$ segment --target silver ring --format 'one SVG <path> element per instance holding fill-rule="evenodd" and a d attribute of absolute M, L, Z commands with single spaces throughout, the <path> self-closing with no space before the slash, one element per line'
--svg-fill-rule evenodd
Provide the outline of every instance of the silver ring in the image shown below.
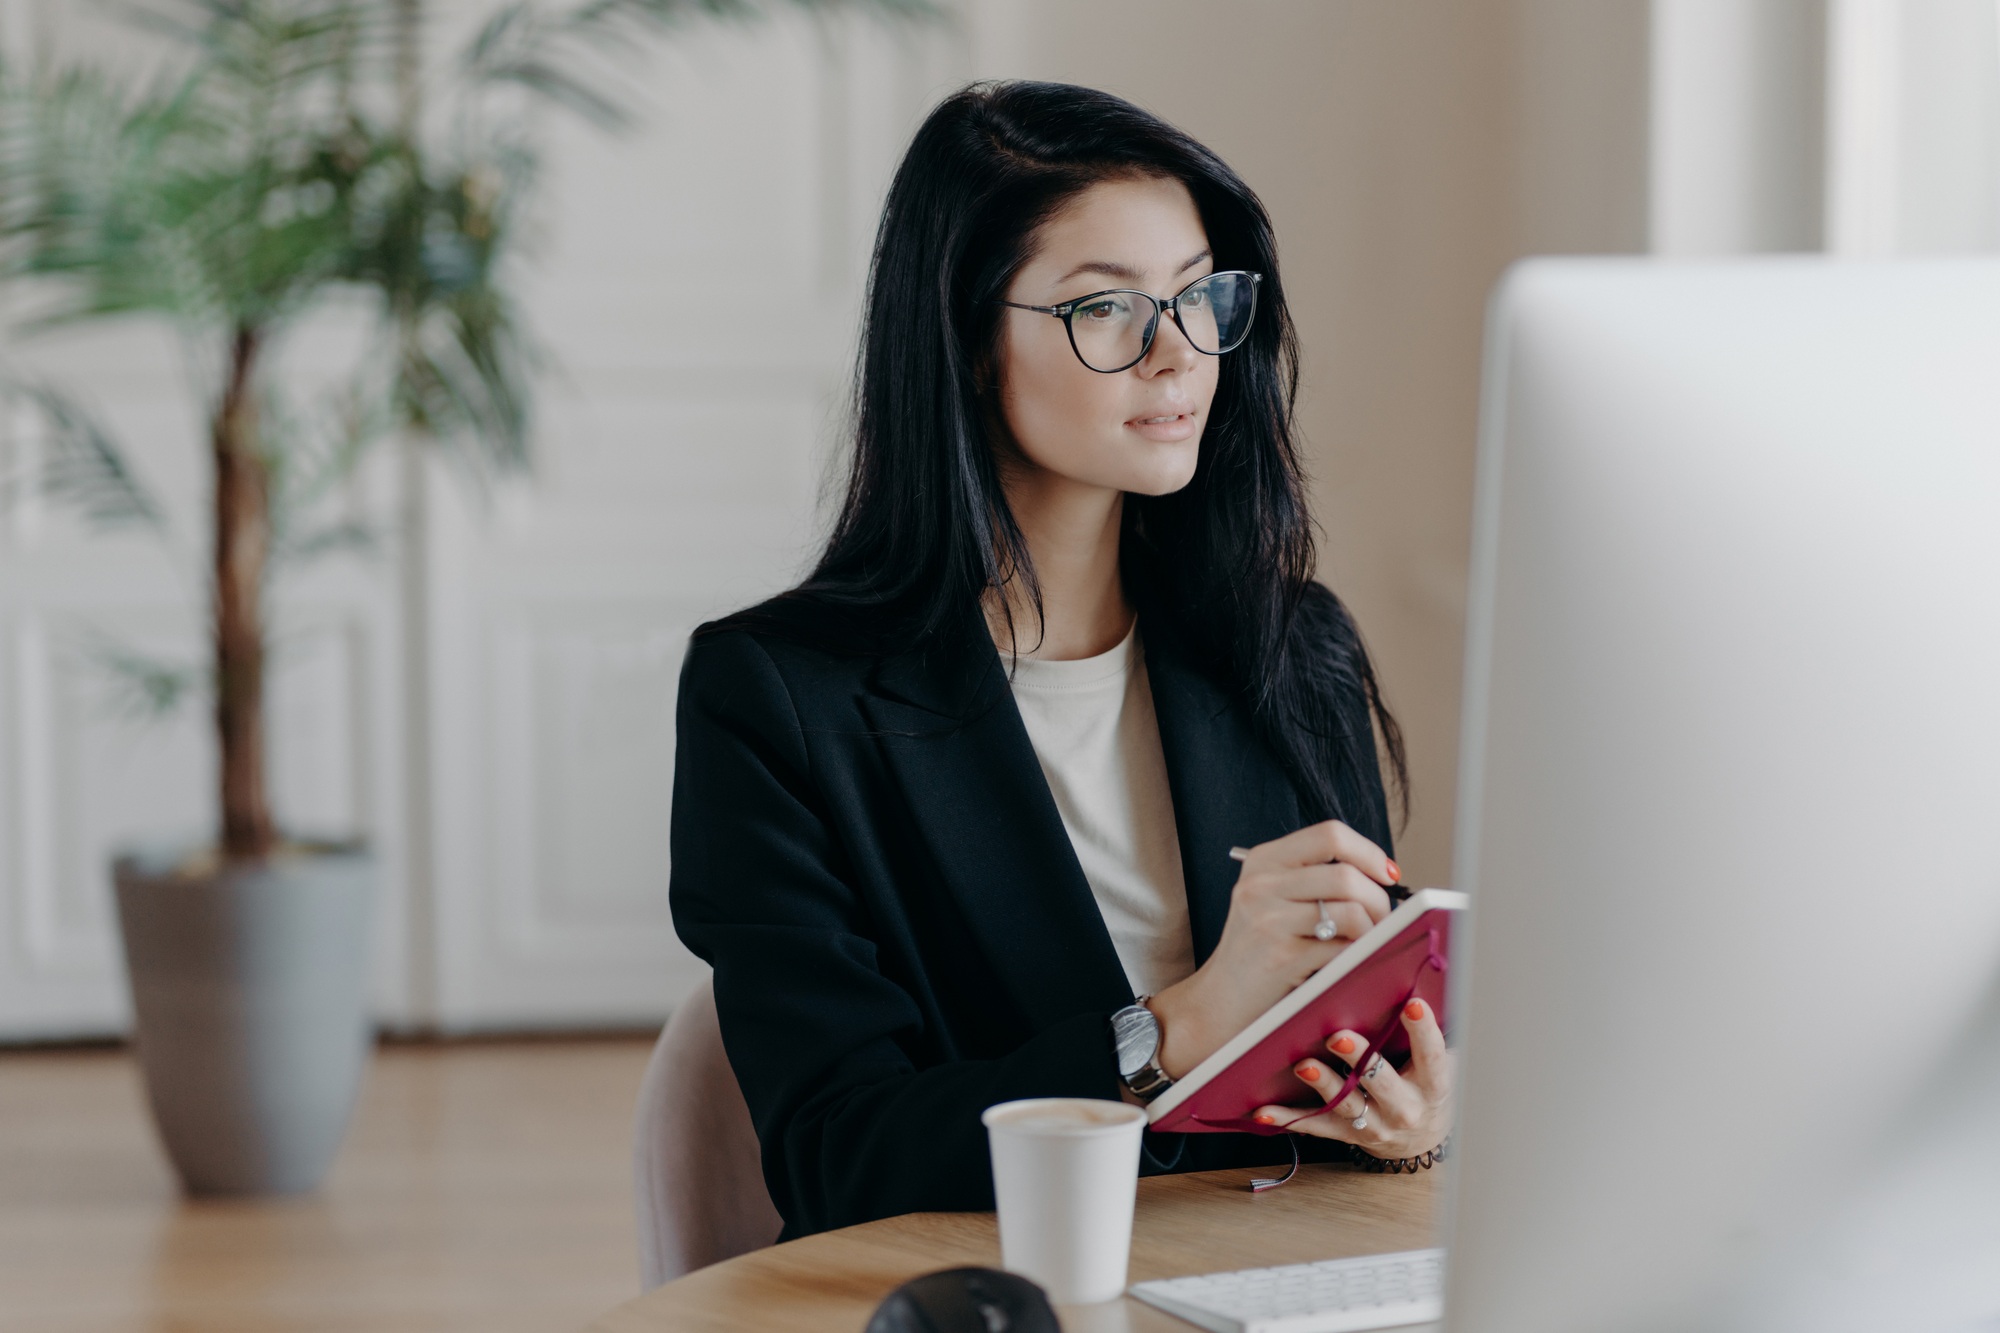
<path fill-rule="evenodd" d="M 1384 1064 L 1383 1058 L 1378 1054 L 1372 1060 L 1369 1066 L 1361 1076 L 1365 1079 L 1373 1079 L 1382 1071 Z"/>
<path fill-rule="evenodd" d="M 1323 942 L 1328 942 L 1334 939 L 1338 932 L 1337 926 L 1332 919 L 1329 912 L 1329 903 L 1325 900 L 1320 900 L 1318 904 L 1319 920 L 1313 932 L 1314 938 Z"/>
<path fill-rule="evenodd" d="M 1357 1095 L 1361 1097 L 1361 1112 L 1352 1122 L 1352 1128 L 1359 1130 L 1367 1128 L 1367 1112 L 1368 1108 L 1365 1094 L 1360 1094 L 1357 1090 Z"/>

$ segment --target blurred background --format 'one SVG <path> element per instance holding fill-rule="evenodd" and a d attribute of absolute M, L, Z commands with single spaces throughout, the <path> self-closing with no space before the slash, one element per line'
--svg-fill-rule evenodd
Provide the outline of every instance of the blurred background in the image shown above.
<path fill-rule="evenodd" d="M 591 1041 L 460 1045 L 446 1075 L 379 1067 L 369 1092 L 496 1116 L 514 1094 L 483 1083 L 500 1051 L 527 1052 L 522 1085 L 564 1088 L 544 1112 L 490 1130 L 496 1159 L 519 1163 L 560 1143 L 547 1178 L 588 1181 L 568 1228 L 600 1249 L 562 1262 L 532 1326 L 567 1326 L 631 1292 L 622 1154 L 645 1041 L 602 1034 L 653 1032 L 699 973 L 673 936 L 665 899 L 675 680 L 690 627 L 791 583 L 811 554 L 837 469 L 847 381 L 875 213 L 901 149 L 929 105 L 970 78 L 1035 77 L 1092 84 L 1130 97 L 1208 142 L 1258 190 L 1274 215 L 1303 349 L 1302 419 L 1323 537 L 1321 575 L 1353 608 L 1411 746 L 1410 818 L 1397 852 L 1413 883 L 1450 883 L 1460 661 L 1483 307 L 1504 267 L 1530 254 L 1938 253 L 2000 247 L 2000 5 L 1993 0 L 952 0 L 941 23 L 777 13 L 766 22 L 683 24 L 646 54 L 632 126 L 617 134 L 550 112 L 516 293 L 545 358 L 528 473 L 471 481 L 448 458 L 416 449 L 377 450 L 334 502 L 390 521 L 393 541 L 314 566 L 274 592 L 273 787 L 283 825 L 369 840 L 384 862 L 371 994 L 380 1029 L 400 1038 L 585 1033 Z M 130 1021 L 106 866 L 114 846 L 214 823 L 211 743 L 203 708 L 135 718 L 75 646 L 115 640 L 174 661 L 202 651 L 205 411 L 173 337 L 140 321 L 7 340 L 4 356 L 92 402 L 170 515 L 184 560 L 133 534 L 105 534 L 25 485 L 0 510 L 0 1042 L 117 1041 Z M 92 1155 L 78 1121 L 48 1129 L 62 1096 L 26 1071 L 104 1080 L 86 1099 L 130 1114 L 101 1132 L 136 1164 L 149 1150 L 130 1081 L 48 1049 L 1 1062 L 0 1177 L 0 1254 L 81 1188 L 48 1154 Z M 0 47 L 11 67 L 38 53 L 77 51 L 144 64 L 151 39 L 79 0 L 0 0 Z M 307 378 L 365 336 L 336 302 L 287 342 L 284 362 Z M 425 58 L 442 59 L 493 5 L 427 0 Z M 43 1328 L 152 1327 L 142 1281 L 121 1314 L 92 1322 L 42 1288 Z M 20 409 L 0 423 L 0 477 L 33 474 L 42 426 Z M 377 1102 L 367 1102 L 355 1144 L 414 1142 Z M 231 1327 L 339 1326 L 243 1310 Z M 137 1167 L 152 1206 L 173 1217 L 161 1170 Z M 121 1196 L 114 1173 L 92 1177 L 105 1208 Z M 137 1273 L 166 1251 L 132 1241 Z M 442 1305 L 409 1327 L 453 1326 Z"/>

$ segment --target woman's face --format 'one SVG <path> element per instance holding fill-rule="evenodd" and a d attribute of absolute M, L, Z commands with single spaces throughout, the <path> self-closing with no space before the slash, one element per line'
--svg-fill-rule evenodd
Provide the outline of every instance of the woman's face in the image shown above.
<path fill-rule="evenodd" d="M 998 341 L 1000 398 L 1003 418 L 1020 452 L 1033 467 L 1085 485 L 1149 495 L 1169 494 L 1190 483 L 1217 381 L 1218 358 L 1199 353 L 1164 313 L 1146 356 L 1131 368 L 1109 375 L 1090 370 L 1074 354 L 1062 320 L 1038 312 L 1006 309 Z M 1017 273 L 1005 299 L 1023 304 L 1051 307 L 1111 288 L 1135 289 L 1165 300 L 1214 269 L 1205 231 L 1189 191 L 1176 179 L 1139 178 L 1100 182 L 1077 196 L 1039 230 L 1037 252 Z"/>

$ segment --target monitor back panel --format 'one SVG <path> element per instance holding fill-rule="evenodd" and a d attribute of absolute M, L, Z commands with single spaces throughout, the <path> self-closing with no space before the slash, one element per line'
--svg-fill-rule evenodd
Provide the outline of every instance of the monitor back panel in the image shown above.
<path fill-rule="evenodd" d="M 1466 1039 L 1448 1326 L 1456 1333 L 1606 1333 L 1769 1324 L 1752 1286 L 1817 1245 L 1812 1232 L 1883 1170 L 1981 1022 L 2000 968 L 2000 262 L 1845 264 L 1799 259 L 1696 264 L 1625 261 L 1536 261 L 1513 272 L 1494 302 L 1482 431 L 1456 879 L 1473 896 L 1469 963 L 1458 979 Z"/>

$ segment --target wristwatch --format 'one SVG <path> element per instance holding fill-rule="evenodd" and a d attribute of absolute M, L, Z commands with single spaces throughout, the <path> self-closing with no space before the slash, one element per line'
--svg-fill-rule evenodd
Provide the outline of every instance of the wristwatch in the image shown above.
<path fill-rule="evenodd" d="M 1158 1019 L 1143 1002 L 1146 997 L 1140 997 L 1140 1001 L 1115 1012 L 1110 1019 L 1120 1078 L 1127 1089 L 1144 1102 L 1150 1102 L 1172 1086 L 1173 1081 L 1157 1064 L 1161 1035 Z"/>

